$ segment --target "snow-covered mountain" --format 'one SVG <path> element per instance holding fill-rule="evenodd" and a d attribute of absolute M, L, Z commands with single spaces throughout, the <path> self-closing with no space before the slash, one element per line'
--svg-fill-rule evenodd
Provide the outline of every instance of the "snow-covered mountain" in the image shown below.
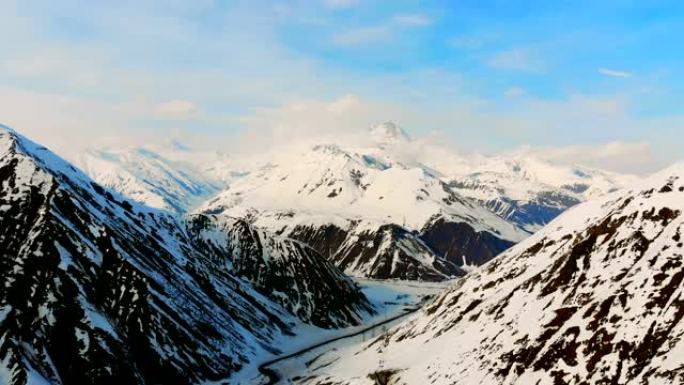
<path fill-rule="evenodd" d="M 346 149 L 336 144 L 317 145 L 300 152 L 286 153 L 246 176 L 236 180 L 223 192 L 200 207 L 198 211 L 247 219 L 253 225 L 307 243 L 329 258 L 348 273 L 372 278 L 443 279 L 463 273 L 459 266 L 465 261 L 480 264 L 530 234 L 480 206 L 477 202 L 459 195 L 428 168 L 403 163 L 384 156 L 383 149 L 394 141 L 408 140 L 398 127 L 391 125 L 374 126 L 370 136 L 378 139 L 378 145 L 367 149 L 359 148 Z"/>
<path fill-rule="evenodd" d="M 299 384 L 530 384 L 669 384 L 684 382 L 684 241 L 684 163 L 657 174 L 639 185 L 580 205 L 568 211 L 536 234 L 462 279 L 412 319 L 362 347 L 335 351 L 307 362 L 312 372 L 293 382 Z"/>
<path fill-rule="evenodd" d="M 76 165 L 83 170 L 101 185 L 115 190 L 138 202 L 157 208 L 183 213 L 207 199 L 218 192 L 222 186 L 221 182 L 208 176 L 189 163 L 170 159 L 150 149 L 144 148 L 132 148 L 119 150 L 92 150 L 79 156 L 75 160 Z"/>
<path fill-rule="evenodd" d="M 0 382 L 7 384 L 141 384 L 145 383 L 186 384 L 224 379 L 261 355 L 278 352 L 277 339 L 291 332 L 297 318 L 321 326 L 354 325 L 371 307 L 357 288 L 319 255 L 303 246 L 253 231 L 243 225 L 232 227 L 227 222 L 205 234 L 210 227 L 202 226 L 198 235 L 198 222 L 191 220 L 191 227 L 171 213 L 143 206 L 103 187 L 54 154 L 5 127 L 0 127 L 0 272 L 4 282 L 0 291 Z M 299 266 L 283 272 L 277 266 Z M 335 298 L 334 307 L 328 298 Z"/>
<path fill-rule="evenodd" d="M 78 163 L 97 181 L 143 203 L 181 213 L 200 206 L 198 211 L 246 219 L 253 225 L 307 243 L 350 274 L 366 277 L 439 280 L 464 274 L 460 266 L 481 264 L 540 228 L 571 206 L 628 185 L 634 178 L 591 169 L 560 166 L 526 156 L 489 157 L 480 155 L 462 155 L 448 149 L 411 138 L 397 124 L 386 122 L 374 125 L 356 141 L 333 140 L 329 143 L 306 146 L 285 143 L 275 155 L 255 154 L 239 161 L 240 157 L 198 152 L 179 144 L 123 150 L 92 151 L 78 158 Z"/>
<path fill-rule="evenodd" d="M 472 158 L 465 167 L 454 171 L 447 177 L 450 186 L 463 195 L 475 199 L 493 212 L 531 232 L 538 230 L 568 208 L 580 203 L 628 186 L 637 179 L 633 176 L 623 175 L 577 166 L 572 167 L 555 165 L 541 160 L 525 156 L 517 157 Z"/>

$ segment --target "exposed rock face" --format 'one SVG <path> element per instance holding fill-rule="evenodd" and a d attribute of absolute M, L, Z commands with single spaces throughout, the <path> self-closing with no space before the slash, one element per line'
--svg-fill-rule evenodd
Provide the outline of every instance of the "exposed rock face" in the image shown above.
<path fill-rule="evenodd" d="M 344 229 L 331 224 L 316 226 L 299 225 L 285 234 L 310 245 L 332 261 L 341 269 L 349 274 L 378 279 L 398 279 L 432 281 L 439 281 L 464 275 L 464 265 L 474 266 L 483 264 L 514 244 L 488 232 L 476 231 L 468 224 L 461 222 L 451 222 L 444 218 L 438 217 L 431 221 L 420 231 L 410 231 L 394 224 L 374 225 L 361 221 L 354 222 Z"/>
<path fill-rule="evenodd" d="M 372 380 L 359 377 L 382 370 L 395 370 L 397 383 L 468 384 L 684 384 L 684 239 L 684 164 L 655 175 L 641 186 L 581 205 L 564 214 L 537 234 L 519 244 L 463 279 L 414 318 L 356 352 L 350 352 L 340 359 L 332 353 L 319 358 L 311 366 L 323 368 L 297 383 L 373 384 Z"/>
<path fill-rule="evenodd" d="M 212 246 L 215 255 L 231 256 L 222 261 L 237 275 L 246 279 L 253 284 L 256 290 L 280 304 L 304 321 L 322 327 L 339 327 L 360 324 L 360 313 L 374 313 L 372 307 L 350 279 L 343 274 L 331 263 L 312 248 L 294 240 L 276 237 L 255 229 L 243 220 L 237 220 L 206 215 L 191 216 L 190 225 L 192 233 L 204 243 Z"/>
<path fill-rule="evenodd" d="M 392 224 L 368 226 L 360 221 L 351 226 L 351 231 L 347 231 L 332 225 L 325 225 L 320 227 L 306 226 L 299 226 L 287 235 L 312 246 L 332 261 L 341 269 L 350 274 L 376 279 L 398 279 L 428 281 L 439 281 L 464 275 L 465 271 L 461 267 L 463 258 L 448 260 L 435 248 L 431 247 L 431 243 L 425 236 Z"/>
<path fill-rule="evenodd" d="M 493 212 L 508 220 L 531 230 L 542 227 L 550 222 L 569 208 L 574 206 L 584 201 L 572 195 L 566 195 L 561 192 L 549 191 L 544 191 L 527 200 L 519 201 L 504 197 L 481 201 L 482 204 Z"/>
<path fill-rule="evenodd" d="M 185 384 L 224 379 L 266 351 L 276 352 L 275 339 L 290 332 L 295 319 L 279 303 L 286 305 L 286 301 L 271 301 L 225 265 L 232 255 L 218 253 L 210 243 L 201 244 L 174 215 L 134 203 L 100 186 L 55 155 L 6 128 L 0 128 L 0 276 L 4 277 L 0 290 L 0 382 L 19 385 L 40 383 L 69 384 Z M 348 290 L 351 303 L 338 296 L 337 312 L 330 317 L 329 326 L 355 322 L 356 311 L 367 310 L 364 298 L 339 274 L 331 270 L 320 274 L 328 280 L 323 287 L 314 285 L 312 280 L 299 288 L 299 297 L 311 296 L 308 303 L 319 313 L 306 314 L 287 308 L 305 320 L 326 320 L 326 315 L 320 313 L 328 303 L 317 303 L 326 287 Z M 310 259 L 315 257 L 304 252 L 283 248 L 281 257 L 293 263 L 300 257 Z M 277 248 L 282 244 L 261 235 L 259 241 Z M 258 248 L 248 236 L 241 244 L 244 249 Z M 261 291 L 271 298 L 278 299 L 276 291 Z M 264 280 L 277 280 L 279 275 L 265 275 Z M 306 276 L 314 276 L 317 271 L 307 271 Z"/>
<path fill-rule="evenodd" d="M 287 219 L 280 220 L 283 226 L 277 233 L 302 242 L 312 247 L 346 273 L 355 276 L 377 279 L 395 279 L 433 281 L 439 281 L 461 276 L 466 272 L 462 269 L 464 262 L 469 265 L 480 265 L 514 244 L 487 231 L 478 231 L 465 222 L 452 222 L 442 217 L 437 217 L 434 221 L 430 221 L 421 231 L 407 229 L 392 223 L 378 223 L 362 220 L 346 220 L 341 223 L 298 223 L 290 226 Z"/>
<path fill-rule="evenodd" d="M 514 243 L 500 238 L 488 232 L 481 232 L 475 231 L 470 225 L 460 222 L 452 222 L 439 218 L 427 224 L 421 232 L 420 238 L 433 249 L 437 254 L 447 261 L 457 265 L 463 266 L 464 262 L 471 265 L 481 265 L 490 260 L 503 251 L 514 245 Z"/>
<path fill-rule="evenodd" d="M 391 224 L 386 224 L 375 229 L 355 232 L 349 235 L 331 259 L 337 266 L 350 273 L 372 278 L 385 279 L 392 278 L 412 280 L 437 281 L 465 274 L 456 264 L 448 262 L 438 257 L 428 245 L 423 242 L 418 235 L 408 231 L 399 226 Z"/>

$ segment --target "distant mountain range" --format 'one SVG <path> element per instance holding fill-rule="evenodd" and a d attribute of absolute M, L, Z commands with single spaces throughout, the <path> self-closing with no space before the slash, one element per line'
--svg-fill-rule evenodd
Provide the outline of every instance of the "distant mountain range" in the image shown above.
<path fill-rule="evenodd" d="M 171 160 L 150 150 L 142 148 L 135 148 L 127 150 L 91 150 L 79 156 L 76 161 L 79 167 L 99 183 L 106 187 L 111 188 L 138 202 L 157 208 L 182 213 L 220 191 L 220 183 L 205 176 L 190 164 L 185 162 Z"/>
<path fill-rule="evenodd" d="M 458 172 L 448 176 L 450 186 L 463 195 L 476 200 L 493 212 L 530 232 L 535 232 L 567 209 L 577 204 L 627 186 L 636 181 L 636 177 L 581 167 L 558 166 L 529 157 L 514 158 L 492 157 L 472 162 L 466 173 Z"/>
<path fill-rule="evenodd" d="M 77 163 L 98 182 L 145 204 L 179 213 L 194 212 L 243 219 L 255 227 L 300 241 L 312 247 L 347 273 L 361 277 L 419 280 L 442 280 L 464 274 L 464 267 L 480 265 L 531 234 L 571 206 L 628 185 L 634 177 L 578 167 L 557 166 L 537 159 L 474 156 L 468 157 L 451 152 L 438 158 L 394 123 L 386 122 L 370 127 L 364 144 L 324 143 L 303 148 L 285 145 L 278 155 L 256 162 L 248 169 L 232 167 L 229 159 L 203 154 L 193 154 L 191 149 L 177 144 L 165 148 L 92 151 L 78 158 Z M 415 156 L 417 149 L 428 156 Z"/>

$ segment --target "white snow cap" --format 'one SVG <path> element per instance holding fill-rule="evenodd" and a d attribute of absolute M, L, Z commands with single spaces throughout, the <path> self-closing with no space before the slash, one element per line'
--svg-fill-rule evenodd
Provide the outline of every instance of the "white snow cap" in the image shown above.
<path fill-rule="evenodd" d="M 684 159 L 667 167 L 653 174 L 647 178 L 646 182 L 651 182 L 666 179 L 670 177 L 679 176 L 684 176 Z"/>

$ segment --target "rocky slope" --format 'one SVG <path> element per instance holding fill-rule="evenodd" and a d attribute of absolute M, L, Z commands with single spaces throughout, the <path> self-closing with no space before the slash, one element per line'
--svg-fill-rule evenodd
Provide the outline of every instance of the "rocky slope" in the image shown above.
<path fill-rule="evenodd" d="M 296 270 L 296 274 L 326 278 L 328 282 L 318 285 L 316 280 L 308 280 L 308 285 L 287 286 L 298 280 L 297 275 L 278 288 L 296 294 L 299 306 L 307 306 L 307 312 L 299 312 L 293 307 L 291 298 L 283 299 L 282 292 L 249 283 L 249 269 L 232 270 L 233 255 L 220 252 L 210 243 L 204 243 L 172 214 L 142 206 L 104 188 L 46 149 L 29 141 L 10 129 L 0 127 L 0 274 L 3 278 L 0 294 L 0 382 L 10 384 L 97 384 L 194 383 L 225 378 L 265 353 L 277 351 L 277 338 L 290 333 L 295 320 L 288 310 L 307 321 L 331 326 L 353 323 L 359 312 L 367 310 L 366 301 L 347 280 L 334 270 L 316 271 L 315 255 L 282 247 L 286 245 L 263 235 L 256 239 L 242 239 L 241 248 L 260 247 L 249 241 L 266 243 L 281 251 L 278 257 L 293 263 L 301 256 L 314 271 Z M 321 313 L 331 304 L 319 301 L 327 288 L 340 291 L 329 293 L 339 301 L 330 315 Z"/>
<path fill-rule="evenodd" d="M 345 221 L 341 227 L 332 223 L 317 225 L 309 223 L 299 223 L 291 229 L 282 229 L 290 237 L 305 242 L 328 257 L 337 266 L 349 274 L 378 279 L 395 278 L 425 281 L 441 281 L 457 276 L 463 276 L 465 272 L 459 264 L 446 259 L 424 241 L 419 234 L 391 223 L 387 224 L 370 223 L 360 220 Z"/>
<path fill-rule="evenodd" d="M 531 237 L 458 282 L 416 317 L 362 348 L 331 353 L 311 361 L 312 374 L 295 382 L 301 384 L 419 384 L 667 384 L 684 383 L 684 248 L 684 165 L 679 165 L 658 174 L 637 187 L 615 193 L 572 209 Z"/>
<path fill-rule="evenodd" d="M 351 280 L 312 248 L 306 245 L 287 238 L 275 237 L 260 230 L 255 229 L 243 220 L 205 215 L 196 215 L 189 218 L 190 231 L 194 239 L 200 240 L 200 245 L 209 245 L 214 255 L 229 255 L 228 268 L 237 275 L 250 281 L 255 289 L 273 299 L 302 320 L 320 327 L 340 327 L 360 324 L 360 314 L 374 313 L 373 309 Z"/>

